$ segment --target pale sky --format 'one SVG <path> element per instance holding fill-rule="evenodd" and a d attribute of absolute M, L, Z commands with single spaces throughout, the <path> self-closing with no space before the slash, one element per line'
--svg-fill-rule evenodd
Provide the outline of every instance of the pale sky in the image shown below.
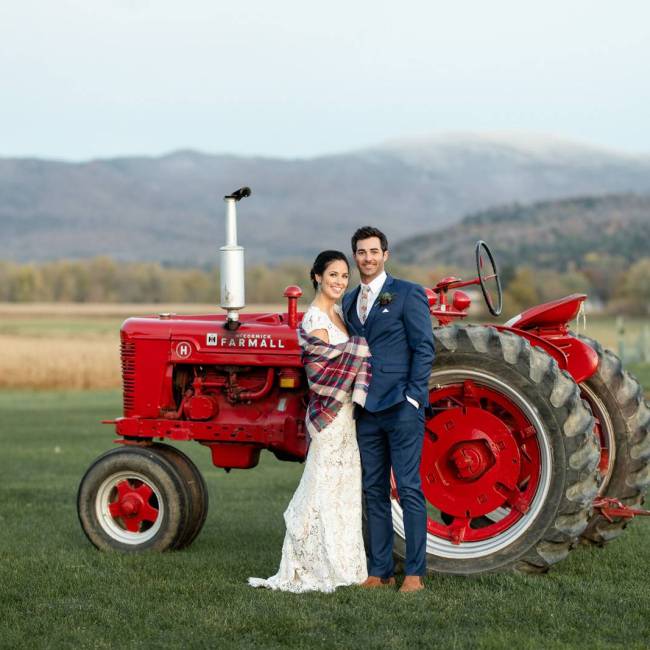
<path fill-rule="evenodd" d="M 352 150 L 390 139 L 452 131 L 530 131 L 548 133 L 624 151 L 650 153 L 650 3 L 642 1 L 526 0 L 427 1 L 333 0 L 318 3 L 303 0 L 1 0 L 0 13 L 0 157 L 27 156 L 73 160 L 126 155 L 155 155 L 186 147 L 211 153 L 303 157 Z"/>

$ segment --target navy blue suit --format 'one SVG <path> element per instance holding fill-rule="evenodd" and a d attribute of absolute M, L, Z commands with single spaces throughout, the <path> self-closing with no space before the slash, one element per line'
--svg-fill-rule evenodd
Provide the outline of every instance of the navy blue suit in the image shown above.
<path fill-rule="evenodd" d="M 424 407 L 428 405 L 428 379 L 434 358 L 434 346 L 428 301 L 421 286 L 388 275 L 380 293 L 391 293 L 390 304 L 382 305 L 378 296 L 363 325 L 357 315 L 358 288 L 343 297 L 343 311 L 346 324 L 351 333 L 366 338 L 371 352 L 372 377 L 366 402 L 357 419 L 357 435 L 362 463 L 363 487 L 368 523 L 368 537 L 369 575 L 387 578 L 393 574 L 393 531 L 390 500 L 390 468 L 394 470 L 401 505 L 403 509 L 406 544 L 406 575 L 425 575 L 426 512 L 419 471 L 424 430 Z M 406 400 L 406 394 L 420 404 L 419 410 Z"/>

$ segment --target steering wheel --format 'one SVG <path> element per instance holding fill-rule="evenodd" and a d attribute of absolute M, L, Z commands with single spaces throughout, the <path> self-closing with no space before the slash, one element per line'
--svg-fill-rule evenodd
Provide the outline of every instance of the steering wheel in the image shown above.
<path fill-rule="evenodd" d="M 489 311 L 492 315 L 497 316 L 501 314 L 503 304 L 502 297 L 502 290 L 498 270 L 491 251 L 487 245 L 482 239 L 476 242 L 475 251 L 475 255 L 477 268 L 478 278 L 483 296 Z M 496 288 L 496 306 L 489 288 L 487 284 L 488 280 L 493 280 Z M 488 261 L 491 269 L 488 269 Z"/>

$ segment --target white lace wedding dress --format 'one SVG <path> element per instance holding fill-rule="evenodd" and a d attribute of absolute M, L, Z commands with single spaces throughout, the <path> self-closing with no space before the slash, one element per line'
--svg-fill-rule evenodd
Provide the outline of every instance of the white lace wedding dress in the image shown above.
<path fill-rule="evenodd" d="M 249 585 L 299 593 L 310 591 L 332 592 L 336 587 L 363 582 L 367 576 L 366 558 L 362 536 L 361 505 L 361 469 L 352 402 L 348 401 L 342 407 L 333 422 L 312 439 L 300 482 L 284 514 L 286 529 L 280 566 L 277 574 L 267 579 L 249 578 Z M 348 337 L 317 307 L 311 306 L 303 318 L 303 328 L 308 332 L 317 329 L 327 329 L 330 343 L 337 344 L 347 341 Z"/>

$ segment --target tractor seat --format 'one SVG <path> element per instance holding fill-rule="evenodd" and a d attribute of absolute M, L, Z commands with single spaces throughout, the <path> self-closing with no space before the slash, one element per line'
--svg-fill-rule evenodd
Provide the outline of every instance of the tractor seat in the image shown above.
<path fill-rule="evenodd" d="M 579 311 L 581 305 L 588 296 L 585 294 L 576 294 L 578 293 L 532 307 L 515 316 L 505 323 L 505 326 L 523 330 L 528 330 L 543 327 L 553 326 L 562 323 L 567 323 L 575 318 Z"/>

